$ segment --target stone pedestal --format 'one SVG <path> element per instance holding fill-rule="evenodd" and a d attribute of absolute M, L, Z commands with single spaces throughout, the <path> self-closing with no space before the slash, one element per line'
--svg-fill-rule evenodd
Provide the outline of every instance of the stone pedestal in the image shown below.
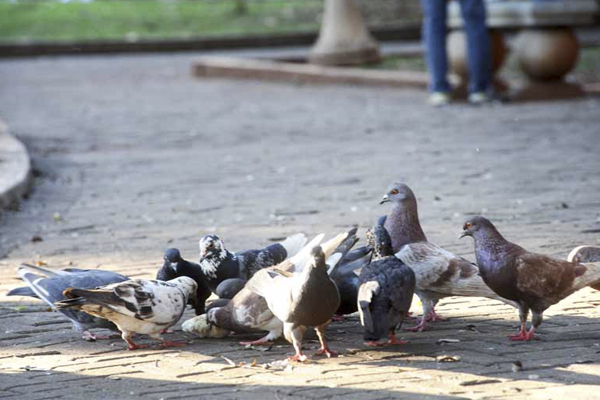
<path fill-rule="evenodd" d="M 463 30 L 454 30 L 449 33 L 447 40 L 447 47 L 449 67 L 450 71 L 460 78 L 460 87 L 456 90 L 459 95 L 464 92 L 466 97 L 466 87 L 468 80 L 467 49 L 466 40 L 466 36 Z M 489 33 L 490 37 L 490 45 L 492 49 L 492 67 L 493 85 L 498 92 L 506 91 L 507 85 L 495 76 L 505 61 L 508 51 L 503 36 L 498 30 L 490 29 Z"/>
<path fill-rule="evenodd" d="M 357 65 L 380 61 L 379 45 L 369 32 L 363 20 L 361 13 L 352 0 L 325 0 L 325 6 L 322 24 L 317 42 L 313 47 L 309 55 L 309 62 L 324 65 Z"/>

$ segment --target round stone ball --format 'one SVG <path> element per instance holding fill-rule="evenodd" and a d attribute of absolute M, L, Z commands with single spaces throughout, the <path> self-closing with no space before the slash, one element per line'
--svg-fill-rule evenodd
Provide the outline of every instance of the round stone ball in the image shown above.
<path fill-rule="evenodd" d="M 538 81 L 543 81 L 560 80 L 570 71 L 574 68 L 578 59 L 579 51 L 579 43 L 572 29 L 568 28 L 549 28 L 547 29 L 527 29 L 521 31 L 516 39 L 515 48 L 516 57 L 519 65 L 523 71 L 531 80 Z"/>
<path fill-rule="evenodd" d="M 448 34 L 447 41 L 447 48 L 449 67 L 452 72 L 458 75 L 463 79 L 467 78 L 468 74 L 467 53 L 466 36 L 463 30 L 453 30 Z M 489 29 L 490 43 L 492 51 L 492 73 L 493 75 L 502 67 L 507 55 L 507 47 L 501 33 L 497 30 L 493 29 Z"/>

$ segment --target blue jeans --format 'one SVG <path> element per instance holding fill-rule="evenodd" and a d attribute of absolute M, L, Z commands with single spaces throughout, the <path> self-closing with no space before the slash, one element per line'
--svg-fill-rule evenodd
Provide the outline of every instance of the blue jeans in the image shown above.
<path fill-rule="evenodd" d="M 483 0 L 459 0 L 467 41 L 467 63 L 469 74 L 469 81 L 468 86 L 469 92 L 485 92 L 489 90 L 491 83 L 491 57 L 490 40 L 485 21 L 486 17 L 485 5 Z M 451 87 L 447 79 L 448 61 L 446 46 L 447 30 L 446 20 L 447 16 L 447 0 L 421 0 L 424 15 L 423 28 L 423 37 L 425 46 L 426 60 L 430 77 L 429 91 L 442 92 L 451 92 Z"/>

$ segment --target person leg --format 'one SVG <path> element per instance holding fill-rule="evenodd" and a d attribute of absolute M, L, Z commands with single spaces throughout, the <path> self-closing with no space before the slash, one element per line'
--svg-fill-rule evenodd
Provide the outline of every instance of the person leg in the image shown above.
<path fill-rule="evenodd" d="M 447 78 L 448 63 L 446 49 L 446 42 L 447 28 L 446 24 L 447 4 L 447 0 L 421 0 L 423 12 L 423 37 L 425 48 L 426 62 L 430 78 L 429 90 L 432 92 L 440 92 L 445 93 L 450 92 L 451 88 Z"/>
<path fill-rule="evenodd" d="M 467 62 L 469 74 L 469 83 L 468 88 L 470 93 L 486 93 L 490 90 L 492 77 L 491 70 L 491 44 L 486 24 L 486 12 L 485 5 L 483 0 L 460 0 L 460 7 L 463 20 L 467 43 Z"/>

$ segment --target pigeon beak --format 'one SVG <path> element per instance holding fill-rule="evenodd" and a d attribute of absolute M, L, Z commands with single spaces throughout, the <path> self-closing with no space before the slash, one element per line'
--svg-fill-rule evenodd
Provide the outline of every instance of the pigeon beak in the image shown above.
<path fill-rule="evenodd" d="M 390 200 L 387 194 L 383 196 L 380 202 L 380 205 L 385 203 L 390 202 Z"/>
<path fill-rule="evenodd" d="M 463 237 L 470 236 L 472 237 L 472 234 L 468 231 L 463 231 L 463 232 L 459 237 L 459 239 L 462 239 Z"/>

